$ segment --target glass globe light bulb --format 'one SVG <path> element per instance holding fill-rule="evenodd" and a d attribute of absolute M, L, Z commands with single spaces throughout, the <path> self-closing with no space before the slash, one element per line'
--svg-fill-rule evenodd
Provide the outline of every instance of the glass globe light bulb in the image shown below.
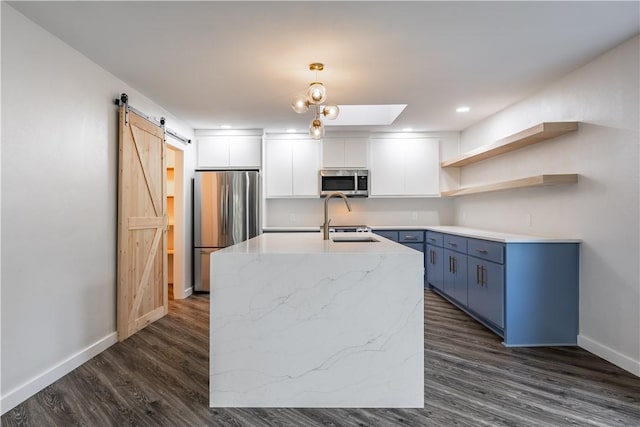
<path fill-rule="evenodd" d="M 333 120 L 338 117 L 339 111 L 339 110 L 338 106 L 334 105 L 325 105 L 323 109 L 323 115 L 328 119 Z"/>
<path fill-rule="evenodd" d="M 309 108 L 309 101 L 306 95 L 304 94 L 299 94 L 295 96 L 294 97 L 291 104 L 292 109 L 297 113 L 301 114 L 306 112 Z"/>
<path fill-rule="evenodd" d="M 309 135 L 310 135 L 312 139 L 319 139 L 323 138 L 324 134 L 324 127 L 321 121 L 317 119 L 314 119 L 311 123 L 310 127 L 309 128 Z"/>
<path fill-rule="evenodd" d="M 326 100 L 326 88 L 321 84 L 323 83 L 315 82 L 310 85 L 310 86 L 307 92 L 310 104 L 320 104 Z"/>

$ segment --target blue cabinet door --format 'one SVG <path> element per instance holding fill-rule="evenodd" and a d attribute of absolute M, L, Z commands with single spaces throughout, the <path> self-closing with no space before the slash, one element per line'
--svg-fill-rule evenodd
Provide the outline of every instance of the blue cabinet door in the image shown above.
<path fill-rule="evenodd" d="M 502 329 L 504 328 L 504 266 L 490 261 L 468 256 L 468 269 L 467 273 L 468 291 L 468 306 L 471 310 L 496 326 Z"/>
<path fill-rule="evenodd" d="M 465 306 L 468 302 L 467 294 L 468 290 L 467 285 L 468 276 L 467 271 L 467 256 L 460 253 L 445 249 L 443 254 L 444 262 L 444 292 L 449 296 Z"/>
<path fill-rule="evenodd" d="M 429 284 L 442 291 L 445 292 L 444 283 L 444 265 L 443 248 L 431 245 L 427 245 L 427 249 L 425 253 L 425 262 L 427 273 L 427 280 Z"/>

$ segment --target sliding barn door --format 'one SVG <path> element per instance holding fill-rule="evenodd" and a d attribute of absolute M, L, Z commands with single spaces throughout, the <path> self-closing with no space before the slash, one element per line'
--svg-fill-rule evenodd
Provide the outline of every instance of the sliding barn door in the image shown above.
<path fill-rule="evenodd" d="M 117 318 L 118 340 L 123 340 L 166 314 L 168 309 L 166 227 L 167 229 L 165 174 L 165 150 L 164 129 L 130 111 L 126 111 L 126 107 L 121 107 L 119 125 L 118 265 L 117 306 Z"/>

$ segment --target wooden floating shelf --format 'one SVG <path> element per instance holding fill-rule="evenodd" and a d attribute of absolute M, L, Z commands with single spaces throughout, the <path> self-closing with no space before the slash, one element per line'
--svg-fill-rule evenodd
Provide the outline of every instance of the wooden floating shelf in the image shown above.
<path fill-rule="evenodd" d="M 578 130 L 578 122 L 544 122 L 537 125 L 502 139 L 494 143 L 482 146 L 478 148 L 465 153 L 453 159 L 441 162 L 441 168 L 460 167 L 484 160 L 553 138 L 574 131 Z"/>
<path fill-rule="evenodd" d="M 461 188 L 456 190 L 445 191 L 441 193 L 441 197 L 451 197 L 481 193 L 493 192 L 521 188 L 549 186 L 576 183 L 578 179 L 578 174 L 555 174 L 551 175 L 539 175 L 513 180 L 478 186 L 474 187 Z"/>

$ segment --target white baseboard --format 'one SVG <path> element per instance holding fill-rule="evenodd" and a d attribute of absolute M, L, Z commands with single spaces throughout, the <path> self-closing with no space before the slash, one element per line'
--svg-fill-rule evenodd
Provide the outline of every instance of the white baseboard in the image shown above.
<path fill-rule="evenodd" d="M 635 375 L 640 377 L 640 360 L 635 360 L 630 357 L 623 354 L 602 344 L 583 335 L 578 335 L 578 346 L 590 352 Z"/>
<path fill-rule="evenodd" d="M 64 376 L 117 342 L 117 333 L 113 332 L 97 341 L 58 364 L 23 384 L 8 392 L 0 398 L 0 413 L 4 414 L 16 406 L 35 394 Z"/>
<path fill-rule="evenodd" d="M 192 287 L 190 287 L 185 290 L 185 289 L 175 289 L 173 290 L 174 296 L 173 294 L 174 299 L 184 299 L 190 296 L 193 292 L 193 291 Z"/>

